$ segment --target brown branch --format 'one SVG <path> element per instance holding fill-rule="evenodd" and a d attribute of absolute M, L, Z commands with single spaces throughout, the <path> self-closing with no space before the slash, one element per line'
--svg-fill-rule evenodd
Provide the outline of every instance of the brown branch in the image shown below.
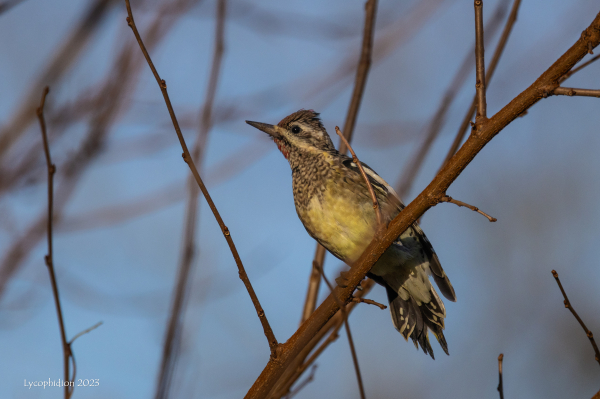
<path fill-rule="evenodd" d="M 577 96 L 595 97 L 600 98 L 600 90 L 584 89 L 578 88 L 558 87 L 553 90 L 552 94 L 556 95 Z"/>
<path fill-rule="evenodd" d="M 498 358 L 499 378 L 499 383 L 497 389 L 499 393 L 500 399 L 504 399 L 503 388 L 503 373 L 502 369 L 503 365 L 503 354 L 500 354 Z"/>
<path fill-rule="evenodd" d="M 600 365 L 600 352 L 598 347 L 594 339 L 593 334 L 586 326 L 582 319 L 579 316 L 572 306 L 562 285 L 559 278 L 558 273 L 554 270 L 551 271 L 557 283 L 564 298 L 564 304 L 566 308 L 568 308 L 579 323 L 585 332 L 587 337 L 588 337 L 595 353 L 595 359 Z"/>
<path fill-rule="evenodd" d="M 357 356 L 351 332 L 348 320 L 348 314 L 346 310 L 346 306 L 335 296 L 334 297 L 338 306 L 342 313 L 343 320 L 346 331 L 356 374 L 360 394 L 362 399 L 366 398 L 359 365 Z M 320 274 L 332 293 L 333 293 L 334 289 L 324 273 L 322 269 L 319 269 Z M 342 139 L 343 137 L 339 132 L 339 130 L 336 126 L 336 130 Z"/>
<path fill-rule="evenodd" d="M 270 360 L 261 374 L 247 393 L 246 398 L 264 398 L 274 386 L 287 367 L 335 313 L 339 308 L 334 296 L 343 303 L 350 298 L 354 289 L 365 276 L 372 266 L 394 240 L 428 210 L 439 202 L 448 188 L 482 149 L 488 143 L 503 129 L 525 111 L 541 99 L 548 86 L 553 84 L 558 88 L 558 79 L 572 68 L 588 52 L 588 42 L 595 48 L 600 42 L 600 12 L 594 19 L 591 24 L 571 47 L 532 84 L 488 120 L 482 122 L 477 135 L 470 135 L 466 142 L 428 186 L 392 221 L 385 230 L 376 235 L 360 257 L 353 265 L 347 275 L 348 286 L 346 288 L 338 287 L 323 302 L 310 317 L 292 336 L 285 344 L 280 345 L 280 355 L 276 361 Z"/>
<path fill-rule="evenodd" d="M 294 359 L 278 381 L 277 385 L 272 390 L 273 394 L 268 395 L 269 398 L 279 398 L 285 395 L 289 391 L 291 387 L 300 377 L 316 360 L 325 349 L 338 338 L 338 333 L 344 322 L 343 312 L 339 311 L 318 332 Z M 376 283 L 370 279 L 366 279 L 361 284 L 363 289 L 354 293 L 358 297 L 364 297 L 373 287 Z M 349 302 L 346 306 L 346 313 L 350 314 L 358 304 L 357 302 Z M 314 351 L 308 360 L 304 361 L 313 350 Z M 322 342 L 320 341 L 329 333 L 328 337 Z M 314 348 L 321 342 L 321 344 L 315 351 Z M 319 279 L 321 275 L 319 272 Z"/>
<path fill-rule="evenodd" d="M 309 280 L 306 298 L 302 314 L 301 323 L 307 320 L 314 311 L 316 307 L 317 298 L 321 280 L 320 276 L 319 269 L 324 267 L 324 261 L 326 253 L 326 249 L 317 242 L 314 258 L 312 264 L 311 274 Z"/>
<path fill-rule="evenodd" d="M 250 296 L 268 341 L 271 353 L 271 360 L 275 360 L 278 356 L 277 353 L 278 343 L 271 328 L 254 290 L 250 282 L 229 231 L 222 219 L 199 174 L 187 147 L 167 92 L 166 80 L 161 79 L 146 49 L 135 24 L 131 9 L 129 0 L 125 0 L 128 15 L 127 22 L 134 34 L 142 52 L 160 88 L 173 123 L 173 125 L 183 151 L 182 155 L 184 160 L 188 165 L 214 216 L 219 225 L 224 236 L 228 244 L 239 270 L 239 277 L 243 282 Z"/>
<path fill-rule="evenodd" d="M 363 39 L 361 49 L 361 54 L 357 70 L 356 71 L 355 83 L 343 130 L 346 138 L 349 143 L 352 139 L 354 129 L 366 82 L 372 59 L 373 40 L 376 14 L 377 8 L 377 0 L 367 0 L 365 7 L 365 22 L 363 34 Z M 347 150 L 345 143 L 341 142 L 339 148 L 339 152 L 345 154 Z"/>
<path fill-rule="evenodd" d="M 475 47 L 476 69 L 476 86 L 477 108 L 477 113 L 476 122 L 485 121 L 487 118 L 485 69 L 484 48 L 483 10 L 483 0 L 474 0 L 475 14 L 475 29 L 476 43 Z"/>
<path fill-rule="evenodd" d="M 48 205 L 47 228 L 48 254 L 45 257 L 45 262 L 49 273 L 52 289 L 58 320 L 60 331 L 63 350 L 63 361 L 64 381 L 71 381 L 69 370 L 69 365 L 70 359 L 74 360 L 69 342 L 67 340 L 59 294 L 54 268 L 53 259 L 53 241 L 52 237 L 53 217 L 53 181 L 56 168 L 51 159 L 46 130 L 46 126 L 43 112 L 46 98 L 50 88 L 46 86 L 42 95 L 40 105 L 37 109 L 36 112 L 40 124 L 44 147 L 48 174 Z M 72 394 L 74 387 L 69 384 L 65 384 L 64 389 L 64 398 L 68 399 Z"/>
<path fill-rule="evenodd" d="M 353 302 L 360 303 L 364 303 L 374 305 L 378 307 L 383 310 L 387 309 L 387 306 L 384 305 L 380 303 L 370 299 L 368 299 L 357 297 L 352 297 L 351 300 Z"/>
<path fill-rule="evenodd" d="M 456 200 L 451 197 L 446 195 L 440 199 L 440 202 L 447 202 L 452 203 L 460 207 L 465 207 L 480 214 L 484 216 L 491 222 L 496 222 L 497 220 L 496 218 L 492 217 L 479 209 L 479 208 L 476 207 L 461 201 Z"/>
<path fill-rule="evenodd" d="M 518 11 L 522 0 L 515 0 L 500 39 L 497 45 L 492 58 L 489 64 L 486 76 L 486 81 L 488 86 L 493 76 L 501 56 L 505 48 L 514 25 L 517 19 Z M 475 95 L 469 109 L 465 115 L 452 144 L 440 168 L 441 171 L 458 149 L 461 144 L 476 110 L 477 99 L 477 95 Z"/>
<path fill-rule="evenodd" d="M 353 133 L 369 70 L 372 62 L 373 44 L 373 40 L 377 7 L 377 0 L 367 0 L 365 7 L 365 22 L 363 32 L 363 38 L 361 48 L 361 54 L 356 72 L 355 82 L 352 95 L 344 124 L 344 134 L 348 142 L 352 140 Z M 320 277 L 318 272 L 315 268 L 315 263 L 323 268 L 326 251 L 322 246 L 317 243 L 311 274 L 309 281 L 305 303 L 303 310 L 301 322 L 305 321 L 315 309 L 320 285 Z M 347 150 L 346 142 L 342 141 L 339 147 L 339 152 L 345 154 Z"/>
<path fill-rule="evenodd" d="M 338 126 L 335 127 L 336 132 L 342 141 L 346 146 L 349 150 L 352 156 L 354 162 L 359 169 L 367 187 L 373 203 L 373 208 L 376 214 L 378 226 L 380 229 L 383 223 L 383 218 L 378 201 L 371 183 L 369 181 L 368 177 L 365 172 L 360 162 L 352 148 L 344 136 L 341 132 Z"/>
<path fill-rule="evenodd" d="M 174 290 L 171 310 L 165 336 L 163 347 L 161 364 L 155 397 L 157 399 L 168 398 L 173 374 L 175 370 L 180 348 L 183 329 L 185 302 L 189 292 L 194 257 L 196 250 L 196 237 L 198 206 L 198 188 L 194 181 L 193 175 L 188 178 L 188 194 L 186 210 L 184 217 L 185 233 L 176 286 Z M 204 152 L 208 135 L 212 126 L 212 111 L 221 68 L 221 63 L 224 50 L 224 36 L 226 0 L 219 0 L 216 9 L 215 45 L 205 101 L 201 113 L 200 127 L 196 141 L 192 150 L 192 160 L 201 167 Z"/>
<path fill-rule="evenodd" d="M 472 61 L 474 48 L 468 52 L 455 75 L 454 76 L 450 85 L 444 94 L 437 110 L 427 128 L 427 132 L 424 140 L 419 148 L 414 154 L 413 158 L 407 162 L 405 171 L 397 183 L 396 188 L 400 198 L 405 198 L 409 193 L 417 175 L 433 143 L 441 131 L 445 121 L 446 115 L 458 92 L 466 81 L 471 70 L 474 66 Z M 500 26 L 500 23 L 506 13 L 506 1 L 502 1 L 498 5 L 493 15 L 488 22 L 485 30 L 488 34 L 486 38 L 492 37 Z"/>

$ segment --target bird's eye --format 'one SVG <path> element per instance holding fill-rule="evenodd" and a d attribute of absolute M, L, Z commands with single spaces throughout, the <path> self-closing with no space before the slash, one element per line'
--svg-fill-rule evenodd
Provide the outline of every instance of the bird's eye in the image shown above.
<path fill-rule="evenodd" d="M 301 131 L 300 127 L 296 126 L 293 126 L 291 130 L 292 132 L 292 133 L 296 134 L 300 132 Z"/>

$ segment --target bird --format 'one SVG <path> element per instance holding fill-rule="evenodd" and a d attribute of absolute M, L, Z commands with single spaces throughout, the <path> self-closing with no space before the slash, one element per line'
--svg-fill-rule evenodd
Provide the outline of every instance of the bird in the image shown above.
<path fill-rule="evenodd" d="M 349 265 L 357 260 L 375 235 L 378 225 L 372 199 L 360 170 L 354 160 L 336 149 L 317 112 L 303 109 L 284 117 L 277 125 L 251 121 L 246 123 L 268 134 L 273 140 L 291 167 L 293 194 L 296 211 L 308 234 L 335 256 Z M 430 281 L 431 276 L 446 299 L 456 302 L 456 294 L 432 246 L 419 225 L 415 223 L 396 239 L 373 266 L 367 276 L 386 289 L 392 321 L 396 330 L 407 340 L 410 336 L 416 348 L 435 359 L 428 333 L 430 329 L 445 353 L 449 354 L 444 333 L 446 312 L 444 304 Z M 394 189 L 369 166 L 360 162 L 376 195 L 380 207 L 383 223 L 387 224 L 398 215 L 405 206 Z"/>

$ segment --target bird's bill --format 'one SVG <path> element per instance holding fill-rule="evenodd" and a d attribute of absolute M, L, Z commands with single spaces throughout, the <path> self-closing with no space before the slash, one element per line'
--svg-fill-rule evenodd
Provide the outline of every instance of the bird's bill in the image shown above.
<path fill-rule="evenodd" d="M 258 122 L 250 121 L 246 120 L 246 123 L 268 134 L 274 138 L 281 138 L 281 135 L 278 130 L 280 128 L 277 126 Z"/>

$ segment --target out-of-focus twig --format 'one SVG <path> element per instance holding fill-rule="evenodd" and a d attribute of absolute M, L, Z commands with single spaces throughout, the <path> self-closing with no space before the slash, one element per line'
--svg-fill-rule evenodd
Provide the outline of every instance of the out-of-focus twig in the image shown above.
<path fill-rule="evenodd" d="M 78 148 L 61 164 L 60 173 L 62 178 L 54 196 L 54 222 L 59 222 L 62 216 L 62 212 L 74 192 L 77 185 L 84 173 L 102 151 L 111 126 L 117 117 L 127 106 L 126 97 L 131 94 L 136 81 L 137 73 L 142 65 L 143 57 L 137 56 L 131 51 L 136 42 L 129 42 L 124 45 L 108 73 L 106 81 L 99 92 L 92 116 L 88 124 L 88 129 Z M 30 252 L 42 238 L 45 230 L 46 216 L 42 214 L 26 228 L 24 233 L 9 246 L 0 264 L 0 298 L 8 283 Z M 198 0 L 181 0 L 165 4 L 159 11 L 147 30 L 146 35 L 149 48 L 154 48 L 178 19 L 174 17 L 164 17 L 162 12 L 168 10 L 188 7 Z"/>
<path fill-rule="evenodd" d="M 32 106 L 37 100 L 39 87 L 47 85 L 54 85 L 62 75 L 68 71 L 69 66 L 75 62 L 85 46 L 101 24 L 110 9 L 116 0 L 94 0 L 86 10 L 79 23 L 64 42 L 51 61 L 46 64 L 46 68 L 33 83 L 30 90 L 17 110 L 11 113 L 12 117 L 8 123 L 0 128 L 0 159 L 3 159 L 6 152 L 34 119 L 33 115 L 35 110 Z M 0 173 L 0 180 L 2 180 L 2 173 Z"/>
<path fill-rule="evenodd" d="M 180 347 L 184 319 L 185 301 L 189 294 L 189 290 L 193 268 L 193 262 L 196 249 L 196 237 L 198 206 L 198 187 L 192 175 L 188 179 L 188 194 L 186 210 L 184 217 L 185 230 L 176 287 L 174 288 L 172 304 L 163 347 L 161 364 L 155 398 L 162 399 L 170 397 L 170 392 L 172 377 L 175 371 Z M 191 154 L 193 160 L 201 169 L 202 161 L 202 156 L 205 152 L 207 138 L 212 126 L 212 110 L 221 68 L 221 63 L 224 50 L 224 35 L 226 4 L 226 0 L 218 0 L 216 10 L 216 20 L 215 45 L 206 95 L 202 108 L 199 132 Z"/>
<path fill-rule="evenodd" d="M 229 246 L 238 268 L 240 277 L 247 289 L 260 320 L 271 351 L 271 359 L 277 359 L 277 349 L 279 345 L 272 330 L 253 288 L 250 282 L 231 236 L 230 232 L 224 223 L 202 180 L 192 159 L 180 129 L 172 106 L 167 91 L 166 81 L 161 79 L 145 47 L 134 21 L 129 0 L 125 0 L 128 15 L 127 22 L 131 28 L 151 70 L 160 88 L 173 123 L 175 130 L 183 151 L 183 156 L 184 160 L 188 165 L 206 200 L 213 213 Z"/>
<path fill-rule="evenodd" d="M 377 7 L 377 0 L 367 0 L 365 7 L 366 12 L 360 60 L 356 72 L 355 83 L 343 130 L 347 141 L 351 142 L 360 104 L 362 100 L 363 94 L 372 60 L 373 42 L 373 37 Z M 339 147 L 339 152 L 345 155 L 347 148 L 343 141 Z"/>
<path fill-rule="evenodd" d="M 500 354 L 498 358 L 499 379 L 499 383 L 497 389 L 499 393 L 500 399 L 504 399 L 503 388 L 503 358 L 504 354 Z"/>
<path fill-rule="evenodd" d="M 15 6 L 19 4 L 25 0 L 7 0 L 1 3 L 0 4 L 0 15 L 6 12 Z"/>
<path fill-rule="evenodd" d="M 491 222 L 496 222 L 497 220 L 496 218 L 492 217 L 478 208 L 474 206 L 461 201 L 456 200 L 451 197 L 447 195 L 440 199 L 440 202 L 447 202 L 452 203 L 460 207 L 465 207 L 480 214 L 484 216 Z"/>
<path fill-rule="evenodd" d="M 485 79 L 487 84 L 489 84 L 493 76 L 501 56 L 505 48 L 514 25 L 517 19 L 518 11 L 522 0 L 514 0 L 513 5 L 502 34 L 496 47 L 491 61 L 490 61 Z M 466 133 L 475 112 L 477 103 L 477 94 L 473 100 L 469 109 L 465 115 L 452 144 L 439 170 L 441 171 L 451 158 L 457 151 Z"/>
<path fill-rule="evenodd" d="M 369 70 L 372 62 L 373 44 L 373 39 L 375 27 L 375 21 L 377 9 L 377 0 L 367 0 L 365 7 L 365 19 L 361 49 L 361 53 L 355 77 L 355 83 L 344 125 L 344 134 L 349 143 L 352 139 L 353 133 Z M 317 269 L 318 267 L 323 268 L 326 252 L 324 247 L 317 243 L 310 276 L 304 308 L 303 309 L 301 322 L 305 321 L 315 309 L 320 285 L 320 274 Z M 345 154 L 347 150 L 347 145 L 342 141 L 339 147 L 340 153 Z"/>
<path fill-rule="evenodd" d="M 46 127 L 44 116 L 44 108 L 46 97 L 50 88 L 46 86 L 43 92 L 40 104 L 36 111 L 37 116 L 40 124 L 44 147 L 48 174 L 48 205 L 47 228 L 48 254 L 45 257 L 45 262 L 49 273 L 52 289 L 58 320 L 60 331 L 63 350 L 63 360 L 64 382 L 72 381 L 69 370 L 70 366 L 70 359 L 74 360 L 70 345 L 66 337 L 63 315 L 55 273 L 53 259 L 53 242 L 52 237 L 53 215 L 53 183 L 56 167 L 52 162 L 47 138 Z M 68 399 L 71 395 L 74 389 L 74 385 L 68 384 L 64 384 L 64 398 Z"/>
<path fill-rule="evenodd" d="M 595 355 L 595 359 L 600 365 L 600 352 L 598 347 L 594 339 L 592 332 L 588 329 L 583 321 L 577 313 L 572 306 L 562 285 L 557 272 L 554 270 L 551 271 L 557 283 L 564 298 L 564 304 L 570 311 L 579 323 L 585 332 L 587 337 L 588 337 L 593 348 Z"/>
<path fill-rule="evenodd" d="M 286 399 L 290 399 L 294 397 L 297 394 L 307 385 L 314 380 L 315 373 L 317 368 L 316 364 L 311 367 L 311 369 L 310 374 L 291 391 L 290 392 L 289 394 L 285 396 Z"/>

